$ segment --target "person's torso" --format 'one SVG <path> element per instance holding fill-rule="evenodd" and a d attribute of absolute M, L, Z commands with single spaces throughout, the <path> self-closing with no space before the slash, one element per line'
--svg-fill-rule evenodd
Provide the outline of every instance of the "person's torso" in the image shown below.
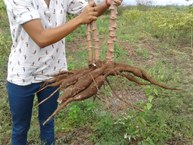
<path fill-rule="evenodd" d="M 13 83 L 20 85 L 25 85 L 38 82 L 43 81 L 47 79 L 52 75 L 56 74 L 59 72 L 67 69 L 66 59 L 65 52 L 65 41 L 61 40 L 56 43 L 51 45 L 44 48 L 40 48 L 30 37 L 23 28 L 16 20 L 11 10 L 7 10 L 10 23 L 10 26 L 13 44 L 12 46 L 8 64 L 8 75 L 7 80 Z M 66 22 L 66 18 L 67 10 L 75 4 L 73 0 L 50 0 L 49 8 L 44 0 L 29 0 L 31 3 L 32 10 L 38 12 L 39 17 L 44 28 L 46 29 L 58 27 Z M 80 10 L 80 6 L 74 7 L 75 11 L 78 7 Z M 33 17 L 33 14 L 28 16 Z M 9 0 L 12 1 L 14 0 Z"/>

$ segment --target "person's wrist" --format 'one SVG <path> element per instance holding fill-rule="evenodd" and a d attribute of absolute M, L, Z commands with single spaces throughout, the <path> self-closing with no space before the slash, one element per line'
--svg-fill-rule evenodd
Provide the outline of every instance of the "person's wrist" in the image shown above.
<path fill-rule="evenodd" d="M 77 19 L 76 20 L 78 24 L 78 25 L 82 25 L 83 23 L 81 16 L 80 15 L 76 17 Z"/>

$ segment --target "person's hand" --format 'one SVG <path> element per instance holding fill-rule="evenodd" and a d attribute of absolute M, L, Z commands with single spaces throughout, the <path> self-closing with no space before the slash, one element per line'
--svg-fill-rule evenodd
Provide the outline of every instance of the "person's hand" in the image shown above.
<path fill-rule="evenodd" d="M 88 24 L 92 22 L 93 21 L 97 20 L 98 11 L 97 13 L 96 9 L 95 4 L 96 3 L 92 2 L 88 4 L 83 11 L 78 17 L 81 22 L 81 24 Z"/>
<path fill-rule="evenodd" d="M 116 6 L 120 6 L 123 0 L 106 0 L 107 5 L 109 5 L 110 6 L 113 1 L 115 2 Z"/>

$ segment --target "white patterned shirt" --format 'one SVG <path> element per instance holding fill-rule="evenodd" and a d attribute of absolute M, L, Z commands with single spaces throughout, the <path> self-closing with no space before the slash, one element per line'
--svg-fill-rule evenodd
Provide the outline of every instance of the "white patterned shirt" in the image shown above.
<path fill-rule="evenodd" d="M 45 29 L 49 28 L 53 28 L 61 25 L 66 22 L 66 17 L 67 13 L 75 14 L 79 14 L 88 3 L 84 0 L 50 0 L 49 8 L 44 0 L 4 0 L 6 6 L 9 19 L 12 39 L 12 45 L 8 63 L 8 72 L 7 79 L 8 81 L 18 85 L 27 85 L 33 83 L 41 82 L 49 79 L 51 75 L 58 74 L 60 71 L 67 70 L 67 66 L 65 50 L 65 41 L 64 39 L 44 48 L 40 48 L 31 38 L 23 28 L 21 25 L 22 24 L 33 19 L 41 19 L 42 24 Z"/>

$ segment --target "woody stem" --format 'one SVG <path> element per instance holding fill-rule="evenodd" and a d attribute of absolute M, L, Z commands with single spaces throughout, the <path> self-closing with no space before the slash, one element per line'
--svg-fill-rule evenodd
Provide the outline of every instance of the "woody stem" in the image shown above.
<path fill-rule="evenodd" d="M 107 63 L 110 62 L 112 62 L 114 59 L 114 43 L 116 40 L 116 30 L 117 26 L 116 22 L 117 16 L 117 7 L 114 1 L 113 2 L 110 7 L 111 12 L 110 17 L 110 22 L 109 31 L 109 35 L 108 46 L 106 54 L 106 59 Z"/>

